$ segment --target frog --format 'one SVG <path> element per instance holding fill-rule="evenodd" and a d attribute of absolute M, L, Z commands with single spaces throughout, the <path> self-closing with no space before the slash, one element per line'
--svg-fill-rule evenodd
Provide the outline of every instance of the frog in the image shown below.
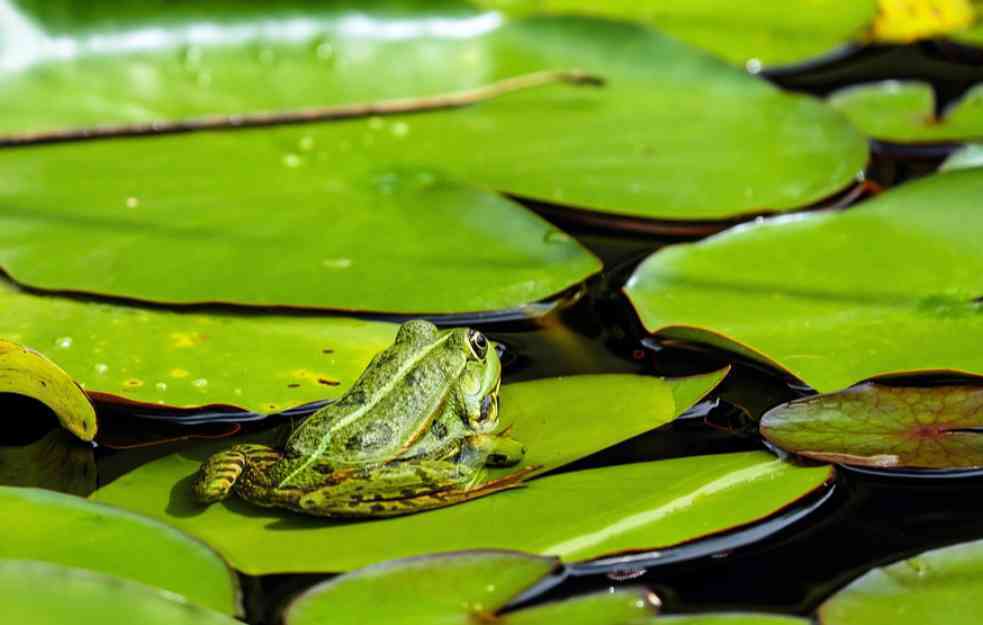
<path fill-rule="evenodd" d="M 516 466 L 525 458 L 525 446 L 511 436 L 510 428 L 500 430 L 500 397 L 502 364 L 495 344 L 479 331 L 464 327 L 441 329 L 427 320 L 415 319 L 401 324 L 391 345 L 374 356 L 352 386 L 337 400 L 326 405 L 289 430 L 282 447 L 242 443 L 210 456 L 201 466 L 192 485 L 193 498 L 205 506 L 235 495 L 257 506 L 284 508 L 315 516 L 346 519 L 398 516 L 451 505 L 522 485 L 535 466 L 526 466 L 498 479 L 487 480 L 488 468 Z"/>

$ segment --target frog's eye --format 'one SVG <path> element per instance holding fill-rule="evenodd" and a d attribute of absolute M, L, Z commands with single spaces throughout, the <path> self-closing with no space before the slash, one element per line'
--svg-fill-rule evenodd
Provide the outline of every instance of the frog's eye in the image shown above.
<path fill-rule="evenodd" d="M 472 352 L 477 359 L 482 360 L 485 358 L 488 348 L 488 342 L 483 334 L 473 329 L 469 329 L 467 335 L 468 344 Z"/>

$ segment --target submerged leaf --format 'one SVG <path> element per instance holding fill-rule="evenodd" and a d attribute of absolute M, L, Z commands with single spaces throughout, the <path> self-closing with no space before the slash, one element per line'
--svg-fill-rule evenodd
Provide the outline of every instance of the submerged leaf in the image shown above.
<path fill-rule="evenodd" d="M 818 609 L 819 622 L 823 625 L 868 625 L 874 623 L 888 623 L 892 625 L 963 624 L 976 623 L 983 609 L 983 541 L 975 541 L 924 552 L 906 560 L 871 570 L 826 600 Z"/>
<path fill-rule="evenodd" d="M 128 622 L 144 625 L 241 625 L 240 621 L 210 609 L 187 603 L 171 593 L 127 580 L 85 570 L 26 560 L 0 560 L 0 602 L 3 606 L 3 615 L 6 622 L 36 625 L 103 625 Z"/>
<path fill-rule="evenodd" d="M 860 129 L 875 139 L 904 143 L 915 143 L 953 141 L 965 141 L 983 138 L 983 85 L 975 85 L 937 117 L 935 109 L 935 94 L 931 85 L 913 81 L 898 82 L 893 80 L 845 88 L 831 95 L 829 101 L 832 106 L 842 112 Z"/>
<path fill-rule="evenodd" d="M 43 403 L 53 411 L 63 427 L 84 441 L 92 441 L 97 431 L 97 422 L 94 408 L 85 394 L 68 374 L 41 354 L 6 340 L 0 339 L 0 393 L 14 393 L 33 398 Z M 65 337 L 56 340 L 57 346 L 71 345 L 71 338 Z M 7 313 L 6 307 L 0 307 L 6 317 Z"/>
<path fill-rule="evenodd" d="M 736 228 L 700 242 L 666 247 L 644 260 L 627 283 L 626 291 L 647 330 L 661 337 L 688 340 L 723 348 L 781 368 L 820 391 L 834 391 L 876 376 L 903 371 L 956 370 L 983 375 L 983 352 L 966 346 L 983 344 L 983 257 L 980 253 L 979 233 L 983 228 L 979 199 L 983 194 L 983 169 L 976 168 L 931 176 L 905 184 L 846 211 L 778 218 Z"/>
<path fill-rule="evenodd" d="M 316 400 L 337 397 L 352 384 L 374 355 L 393 341 L 397 325 L 340 317 L 319 318 L 223 313 L 182 313 L 27 294 L 0 279 L 0 339 L 9 339 L 33 346 L 50 356 L 90 393 L 102 399 L 124 400 L 144 404 L 193 407 L 217 404 L 236 406 L 259 412 L 274 412 Z M 42 363 L 41 357 L 21 354 L 18 358 Z M 70 380 L 61 385 L 71 395 Z"/>
<path fill-rule="evenodd" d="M 951 469 L 983 466 L 983 386 L 898 387 L 867 383 L 840 392 L 801 399 L 776 407 L 764 415 L 760 424 L 761 433 L 771 442 L 785 450 L 820 460 L 853 465 L 898 468 Z"/>
<path fill-rule="evenodd" d="M 168 525 L 132 513 L 71 496 L 43 490 L 0 486 L 0 532 L 5 537 L 0 543 L 0 559 L 38 560 L 91 570 L 161 588 L 190 601 L 226 613 L 236 613 L 238 606 L 238 587 L 235 577 L 224 562 L 209 548 Z M 7 604 L 3 601 L 6 616 Z"/>

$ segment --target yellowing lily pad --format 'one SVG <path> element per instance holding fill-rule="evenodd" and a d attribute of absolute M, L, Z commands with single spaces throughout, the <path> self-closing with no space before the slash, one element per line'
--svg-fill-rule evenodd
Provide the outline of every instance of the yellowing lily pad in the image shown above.
<path fill-rule="evenodd" d="M 783 93 L 766 82 L 639 25 L 576 17 L 545 17 L 511 20 L 455 2 L 333 3 L 316 7 L 285 1 L 259 15 L 245 3 L 111 19 L 117 4 L 102 0 L 80 17 L 59 22 L 59 13 L 39 6 L 7 24 L 13 38 L 38 41 L 15 57 L 0 54 L 4 92 L 0 133 L 265 111 L 449 93 L 536 71 L 579 68 L 607 79 L 601 89 L 555 85 L 503 97 L 468 109 L 285 128 L 18 150 L 0 153 L 0 227 L 41 235 L 43 228 L 71 223 L 125 247 L 99 246 L 100 252 L 75 263 L 70 233 L 48 234 L 29 253 L 67 254 L 60 271 L 27 263 L 22 235 L 0 244 L 0 262 L 19 279 L 37 286 L 101 290 L 164 301 L 215 298 L 250 304 L 289 294 L 285 304 L 440 313 L 452 297 L 455 312 L 526 302 L 575 282 L 596 269 L 596 263 L 560 234 L 545 236 L 511 205 L 467 185 L 600 212 L 666 220 L 711 220 L 804 207 L 848 186 L 867 162 L 867 143 L 843 118 L 812 98 Z M 119 237 L 128 232 L 153 238 L 157 256 Z M 535 266 L 554 277 L 548 285 L 520 272 Z M 161 35 L 134 46 L 135 34 L 156 28 Z M 71 283 L 68 274 L 84 263 L 92 270 Z M 77 55 L 61 58 L 54 42 L 65 42 Z M 422 251 L 439 260 L 417 266 Z M 19 250 L 14 259 L 2 251 L 12 244 Z M 108 279 L 96 269 L 114 263 Z"/>
<path fill-rule="evenodd" d="M 889 623 L 893 625 L 958 624 L 975 622 L 983 607 L 983 541 L 975 541 L 929 551 L 885 567 L 875 568 L 854 581 L 822 604 L 817 611 L 821 625 L 867 625 L 873 623 Z"/>
<path fill-rule="evenodd" d="M 968 141 L 983 138 L 983 85 L 976 85 L 937 117 L 935 109 L 935 94 L 930 84 L 912 81 L 886 81 L 842 89 L 830 96 L 829 101 L 832 106 L 843 113 L 860 129 L 875 139 L 903 143 L 915 143 L 957 141 Z"/>
<path fill-rule="evenodd" d="M 33 398 L 45 404 L 54 412 L 62 426 L 82 440 L 91 441 L 97 432 L 96 412 L 85 394 L 65 371 L 38 352 L 0 338 L 0 393 L 14 393 Z M 6 307 L 2 307 L 5 315 L 7 314 Z"/>
<path fill-rule="evenodd" d="M 167 521 L 210 543 L 238 569 L 253 574 L 283 572 L 351 570 L 381 560 L 449 550 L 501 548 L 581 560 L 624 551 L 664 547 L 750 523 L 773 513 L 822 486 L 831 476 L 829 467 L 799 468 L 779 461 L 767 453 L 733 454 L 621 466 L 534 479 L 524 488 L 425 513 L 377 521 L 342 523 L 251 506 L 235 499 L 205 508 L 191 501 L 190 480 L 205 457 L 229 443 L 206 445 L 144 465 L 96 492 L 93 498 Z M 664 405 L 671 413 L 653 412 L 649 396 L 662 394 L 658 387 L 674 383 L 646 377 L 626 377 L 636 382 L 611 385 L 612 376 L 582 376 L 579 382 L 594 392 L 565 402 L 565 395 L 553 396 L 545 412 L 514 419 L 515 431 L 538 461 L 553 466 L 574 460 L 567 448 L 577 445 L 578 457 L 661 424 L 687 408 L 688 404 Z M 523 403 L 505 385 L 502 392 L 504 421 L 511 420 L 510 405 Z M 533 437 L 537 420 L 553 424 Z M 518 384 L 531 394 L 540 382 Z M 715 377 L 708 377 L 703 392 L 715 385 Z M 647 514 L 660 509 L 666 514 Z"/>
<path fill-rule="evenodd" d="M 892 190 L 847 211 L 779 218 L 734 229 L 701 242 L 666 247 L 645 260 L 630 279 L 625 290 L 647 329 L 659 335 L 722 347 L 781 368 L 820 391 L 835 391 L 875 376 L 901 371 L 956 370 L 983 375 L 983 354 L 966 346 L 983 343 L 983 263 L 978 234 L 983 228 L 979 199 L 983 194 L 983 169 L 971 169 L 930 176 Z"/>
<path fill-rule="evenodd" d="M 91 412 L 91 406 L 69 377 L 79 381 L 89 393 L 149 404 L 189 407 L 217 404 L 233 405 L 260 412 L 272 412 L 316 400 L 335 397 L 352 384 L 373 355 L 388 345 L 395 335 L 397 325 L 338 317 L 317 318 L 221 313 L 179 313 L 27 294 L 0 280 L 0 337 L 35 347 L 63 367 L 61 387 L 78 405 L 74 410 Z M 38 364 L 46 361 L 40 356 L 11 352 Z"/>
<path fill-rule="evenodd" d="M 769 441 L 785 450 L 819 460 L 855 465 L 894 468 L 951 469 L 983 466 L 983 386 L 898 387 L 867 383 L 835 393 L 810 397 L 780 405 L 764 415 L 760 423 L 760 431 Z"/>
<path fill-rule="evenodd" d="M 823 55 L 858 40 L 876 15 L 876 0 L 769 0 L 750 3 L 723 3 L 716 0 L 661 0 L 657 2 L 641 2 L 630 0 L 595 2 L 588 0 L 478 0 L 482 6 L 496 7 L 514 13 L 540 12 L 561 13 L 578 13 L 645 22 L 686 42 L 710 51 L 734 63 L 757 70 L 762 66 L 783 65 L 801 62 Z"/>
<path fill-rule="evenodd" d="M 0 560 L 0 602 L 4 607 L 4 618 L 9 622 L 36 625 L 105 625 L 109 623 L 133 622 L 143 625 L 239 625 L 239 621 L 216 611 L 188 603 L 171 593 L 127 580 L 84 570 L 33 561 L 17 560 Z"/>
<path fill-rule="evenodd" d="M 945 35 L 963 30 L 975 21 L 976 13 L 971 0 L 878 0 L 878 13 L 874 21 L 871 38 L 879 42 L 904 43 Z"/>
<path fill-rule="evenodd" d="M 0 559 L 37 560 L 94 571 L 165 589 L 175 596 L 218 611 L 231 614 L 238 611 L 238 586 L 234 576 L 226 565 L 211 549 L 163 523 L 128 512 L 75 497 L 38 489 L 0 486 L 0 530 L 5 538 L 0 544 Z M 9 618 L 7 601 L 3 600 L 5 617 Z M 34 618 L 15 622 L 34 623 Z"/>
<path fill-rule="evenodd" d="M 0 485 L 38 487 L 86 497 L 96 489 L 98 474 L 92 445 L 79 440 L 63 429 L 54 429 L 36 441 L 22 446 L 0 446 Z"/>

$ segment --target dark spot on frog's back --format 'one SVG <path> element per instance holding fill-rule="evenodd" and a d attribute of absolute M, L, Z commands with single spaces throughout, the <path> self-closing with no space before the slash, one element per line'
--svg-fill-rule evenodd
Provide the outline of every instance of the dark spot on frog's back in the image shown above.
<path fill-rule="evenodd" d="M 443 423 L 439 421 L 435 421 L 431 427 L 431 434 L 439 440 L 445 439 L 448 434 L 448 430 L 447 426 Z"/>

